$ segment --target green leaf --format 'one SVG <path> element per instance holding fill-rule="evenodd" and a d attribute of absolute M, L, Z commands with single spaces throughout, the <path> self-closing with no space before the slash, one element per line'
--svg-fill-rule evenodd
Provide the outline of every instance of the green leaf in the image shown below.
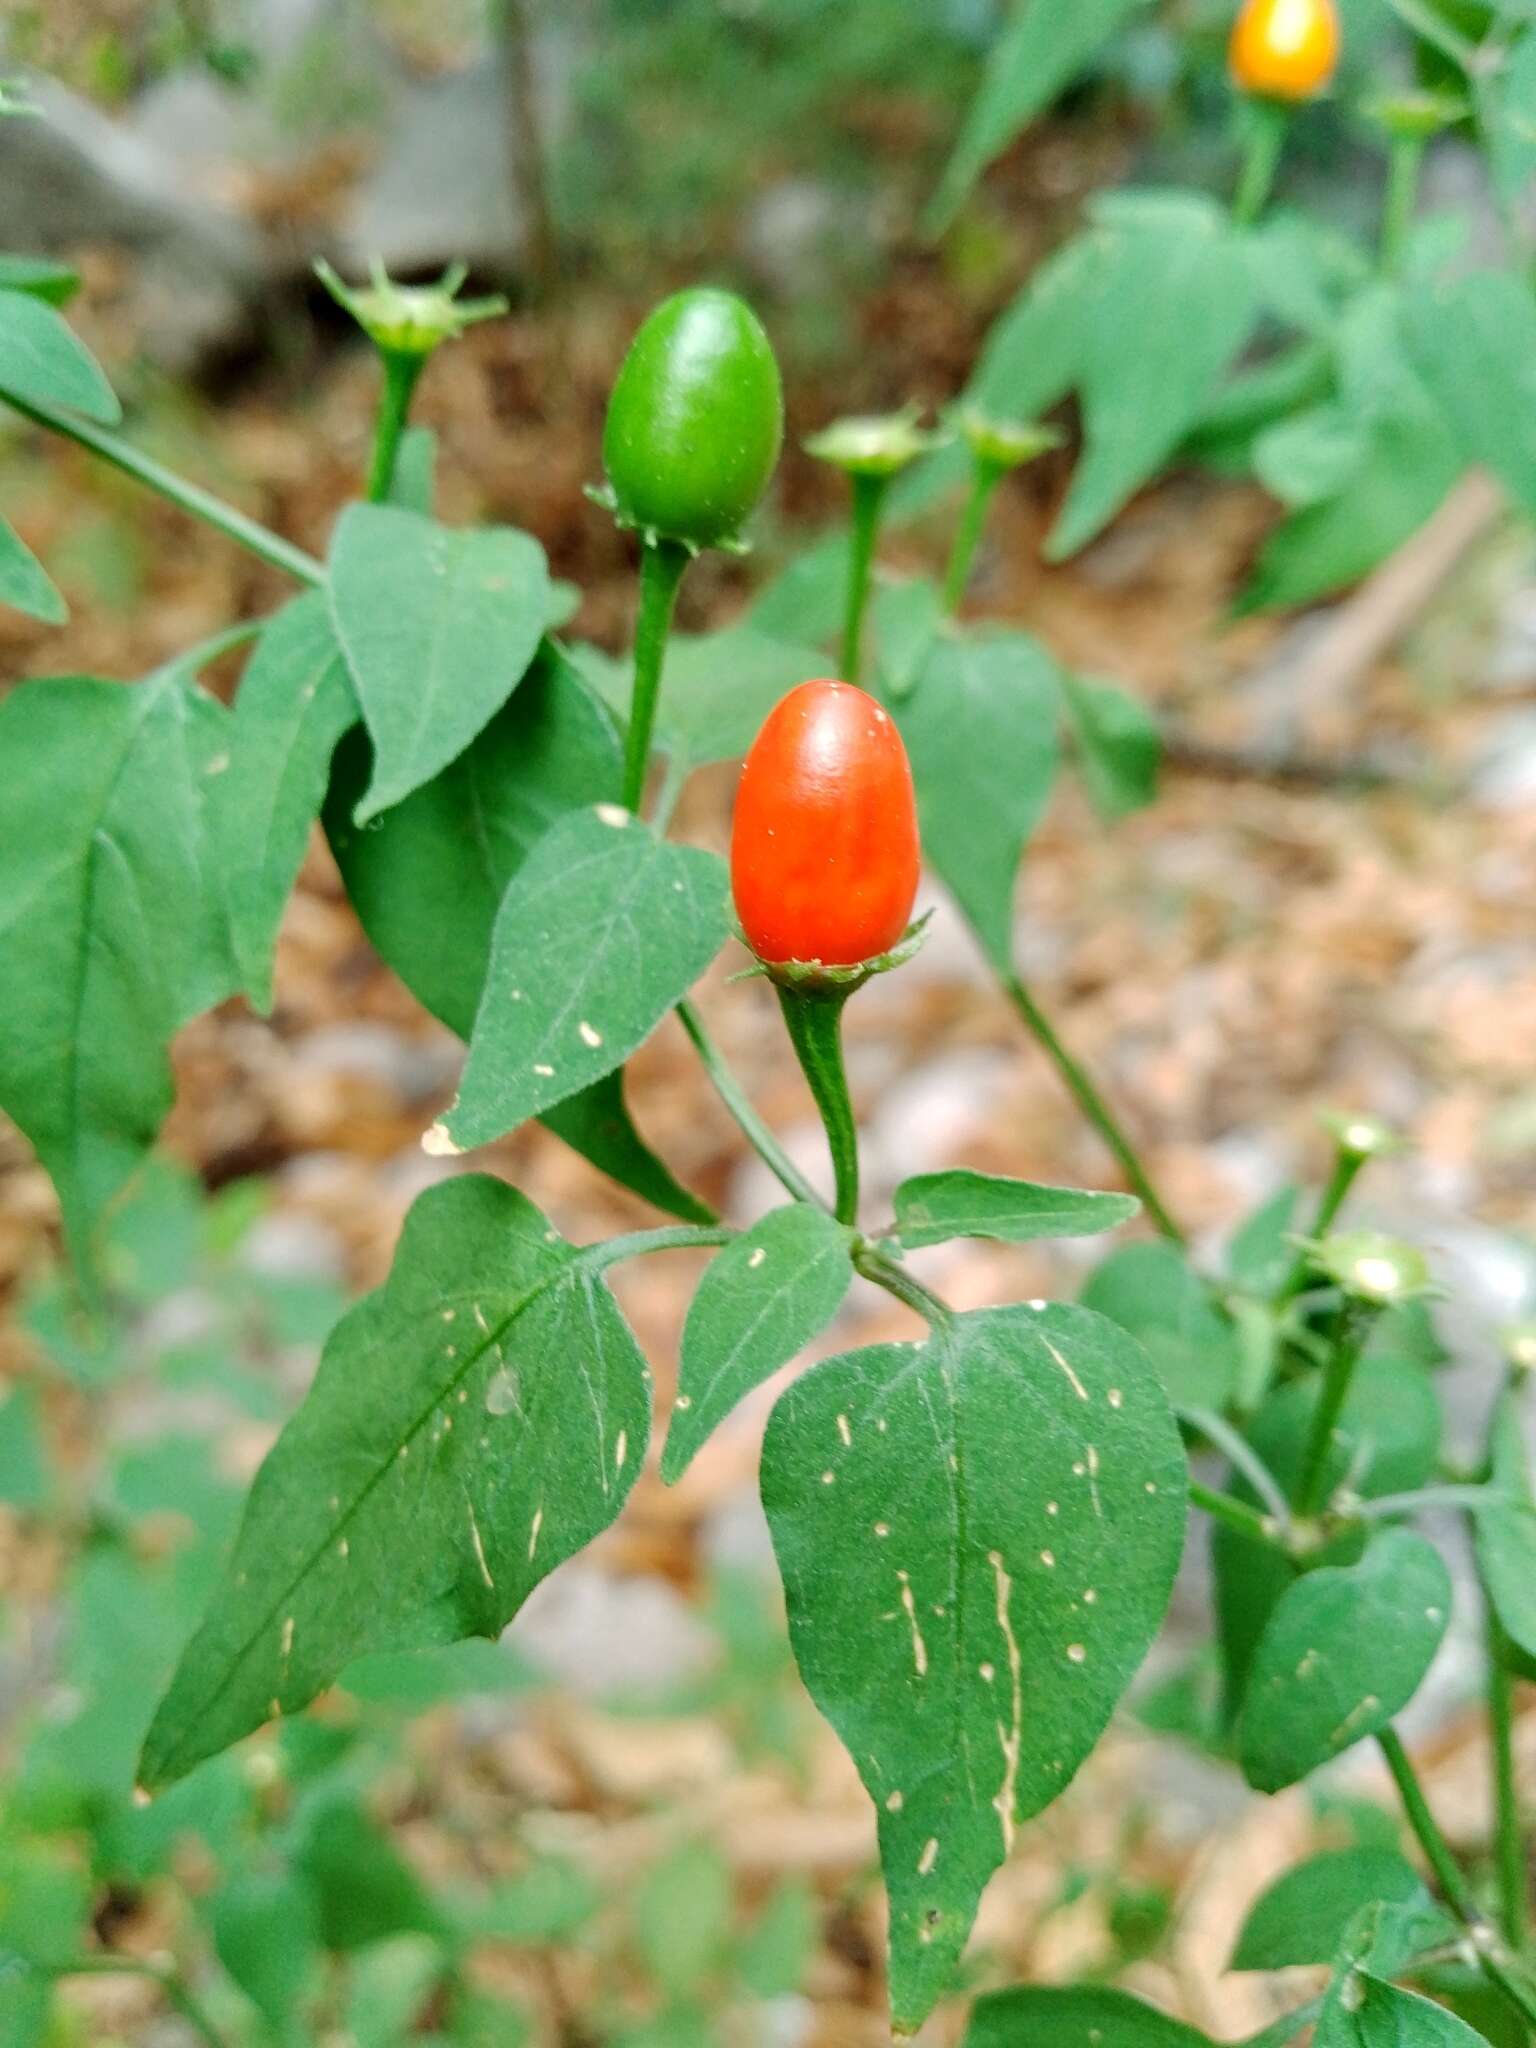
<path fill-rule="evenodd" d="M 53 1984 L 51 1979 L 20 1958 L 0 1953 L 0 2035 L 11 2048 L 44 2048 L 51 2034 L 53 2010 Z"/>
<path fill-rule="evenodd" d="M 518 690 L 467 751 L 430 783 L 362 829 L 353 824 L 354 811 L 370 775 L 367 735 L 358 728 L 338 749 L 323 819 L 348 892 L 372 944 L 427 1009 L 467 1041 L 484 986 L 497 911 L 512 876 L 545 832 L 565 813 L 600 800 L 618 781 L 622 755 L 610 719 L 576 669 L 547 642 Z M 622 1073 L 615 1072 L 545 1113 L 544 1122 L 593 1164 L 668 1213 L 703 1222 L 711 1213 L 677 1182 L 638 1136 L 625 1108 Z"/>
<path fill-rule="evenodd" d="M 1522 200 L 1536 170 L 1536 36 L 1528 32 L 1519 37 L 1494 75 L 1480 83 L 1479 113 L 1488 152 L 1489 169 L 1502 203 L 1513 208 Z"/>
<path fill-rule="evenodd" d="M 1239 1351 L 1237 1331 L 1182 1254 L 1174 1245 L 1149 1242 L 1118 1247 L 1090 1276 L 1080 1295 L 1083 1304 L 1129 1331 L 1146 1348 L 1172 1401 L 1181 1406 L 1224 1409 L 1237 1367 Z"/>
<path fill-rule="evenodd" d="M 444 1981 L 445 1961 L 436 1944 L 424 1934 L 391 1934 L 359 1948 L 347 1971 L 343 2035 L 350 2048 L 421 2048 L 420 2021 Z"/>
<path fill-rule="evenodd" d="M 1276 424 L 1258 437 L 1253 446 L 1253 467 L 1259 482 L 1290 509 L 1320 504 L 1344 491 L 1360 474 L 1373 454 L 1369 436 L 1358 415 L 1340 403 L 1318 404 Z"/>
<path fill-rule="evenodd" d="M 274 954 L 282 916 L 307 851 L 311 831 L 325 798 L 333 754 L 343 735 L 358 722 L 358 704 L 323 594 L 315 591 L 290 602 L 265 626 L 236 697 L 231 767 L 221 786 L 220 816 L 233 945 L 243 987 L 254 1006 L 264 1014 L 271 1010 Z"/>
<path fill-rule="evenodd" d="M 1233 1970 L 1269 1970 L 1331 1962 L 1358 1911 L 1381 1900 L 1398 1902 L 1429 1901 L 1422 1880 L 1406 1859 L 1393 1850 L 1362 1847 L 1315 1855 L 1290 1870 L 1268 1888 L 1249 1912 L 1230 1965 Z"/>
<path fill-rule="evenodd" d="M 1293 1239 L 1296 1232 L 1300 1190 L 1294 1185 L 1286 1185 L 1247 1216 L 1226 1247 L 1226 1271 L 1235 1284 L 1254 1297 L 1266 1301 L 1280 1290 L 1297 1255 Z"/>
<path fill-rule="evenodd" d="M 1361 1971 L 1340 1977 L 1314 2036 L 1315 2048 L 1488 2048 L 1483 2036 L 1443 2007 Z"/>
<path fill-rule="evenodd" d="M 489 970 L 459 1094 L 443 1121 L 449 1142 L 462 1149 L 487 1142 L 562 1101 L 621 1065 L 701 975 L 729 935 L 724 866 L 715 855 L 659 840 L 647 825 L 615 805 L 599 804 L 562 817 L 540 841 L 507 888 L 496 922 Z"/>
<path fill-rule="evenodd" d="M 646 1874 L 637 1889 L 633 1905 L 637 1945 L 647 1969 L 669 2002 L 683 2000 L 698 1992 L 722 1960 L 733 1911 L 731 1872 L 716 1849 L 703 1842 L 684 1844 Z"/>
<path fill-rule="evenodd" d="M 1075 745 L 1075 762 L 1095 810 L 1111 823 L 1150 805 L 1157 794 L 1162 745 L 1158 722 L 1140 700 L 1113 684 L 1083 678 L 1061 671 L 1064 703 Z"/>
<path fill-rule="evenodd" d="M 814 1892 L 805 1880 L 789 1879 L 774 1891 L 741 1943 L 736 1956 L 736 1974 L 752 1998 L 765 2001 L 788 1997 L 799 1991 L 819 1948 L 820 1910 Z"/>
<path fill-rule="evenodd" d="M 709 1267 L 691 1305 L 683 1333 L 679 1385 L 661 1465 L 662 1479 L 670 1484 L 680 1477 L 698 1450 L 743 1397 L 795 1357 L 838 1313 L 852 1277 L 849 1232 L 824 1211 L 798 1202 L 773 1211 L 723 1250 Z"/>
<path fill-rule="evenodd" d="M 0 1101 L 32 1143 L 59 1191 L 71 1254 L 88 1273 L 101 1214 L 145 1156 L 171 1103 L 168 1042 L 180 1025 L 228 993 L 233 983 L 209 810 L 212 778 L 228 760 L 230 720 L 222 706 L 167 672 L 132 687 L 80 678 L 39 680 L 16 687 L 0 706 L 0 756 L 9 766 L 0 788 L 0 842 L 8 849 L 0 882 L 0 975 L 7 989 L 7 1024 L 0 1045 Z"/>
<path fill-rule="evenodd" d="M 1475 1526 L 1478 1563 L 1490 1603 L 1505 1634 L 1526 1657 L 1536 1659 L 1536 1507 L 1518 1400 L 1511 1392 L 1503 1397 L 1496 1415 L 1492 1437 L 1492 1477 L 1494 1490 L 1510 1503 L 1477 1515 Z"/>
<path fill-rule="evenodd" d="M 218 1960 L 277 2035 L 285 2034 L 310 1983 L 318 1946 L 314 1895 L 309 1887 L 286 1873 L 246 1870 L 235 1873 L 215 1897 L 211 1910 L 212 1933 Z"/>
<path fill-rule="evenodd" d="M 1394 1528 L 1379 1534 L 1356 1565 L 1315 1569 L 1294 1583 L 1280 1599 L 1257 1646 L 1237 1730 L 1240 1761 L 1250 1783 L 1267 1793 L 1281 1790 L 1389 1723 L 1415 1694 L 1446 1631 L 1452 1596 L 1448 1571 L 1436 1548 L 1410 1530 Z"/>
<path fill-rule="evenodd" d="M 988 1238 L 1006 1242 L 1094 1235 L 1119 1226 L 1139 1213 L 1141 1203 L 1127 1195 L 1074 1190 L 991 1176 L 967 1170 L 955 1170 L 910 1178 L 895 1193 L 896 1237 L 909 1250 L 962 1237 Z"/>
<path fill-rule="evenodd" d="M 790 1387 L 772 1413 L 762 1458 L 762 1494 L 785 1587 L 795 1656 L 812 1696 L 849 1748 L 876 1806 L 891 1910 L 891 2000 L 897 2030 L 915 2030 L 952 1976 L 986 1882 L 1008 1853 L 1016 1827 L 1054 1800 L 1092 1749 L 1161 1623 L 1182 1546 L 1187 1470 L 1175 1423 L 1144 1353 L 1113 1325 L 1080 1309 L 1056 1305 L 959 1315 L 919 1347 L 892 1343 L 819 1364 Z"/>
<path fill-rule="evenodd" d="M 909 695 L 919 680 L 936 639 L 946 624 L 942 594 L 936 584 L 920 578 L 885 586 L 877 591 L 872 609 L 878 645 L 881 693 L 888 702 L 897 703 Z"/>
<path fill-rule="evenodd" d="M 0 602 L 48 624 L 61 625 L 68 619 L 68 609 L 63 598 L 37 559 L 8 525 L 0 520 Z"/>
<path fill-rule="evenodd" d="M 828 657 L 815 650 L 740 624 L 706 636 L 675 636 L 668 643 L 654 744 L 696 766 L 744 756 L 769 712 L 785 694 L 802 682 L 825 675 Z M 622 718 L 627 719 L 633 684 L 632 664 L 611 659 L 592 647 L 571 650 L 583 671 Z"/>
<path fill-rule="evenodd" d="M 1412 364 L 1403 344 L 1400 296 L 1386 287 L 1363 291 L 1349 309 L 1339 331 L 1339 408 L 1360 436 L 1361 459 L 1333 493 L 1305 506 L 1269 536 L 1254 576 L 1237 605 L 1238 612 L 1303 605 L 1357 582 L 1418 530 L 1440 505 L 1462 470 L 1463 461 L 1445 417 Z"/>
<path fill-rule="evenodd" d="M 317 1932 L 322 1945 L 333 1952 L 350 1952 L 403 1933 L 437 1934 L 443 1930 L 443 1919 L 416 1876 L 401 1859 L 392 1844 L 348 1790 L 328 1790 L 306 1802 L 296 1821 L 293 1860 L 295 1872 L 304 1880 L 317 1910 Z"/>
<path fill-rule="evenodd" d="M 1143 484 L 1153 477 L 1200 419 L 1250 332 L 1257 312 L 1254 290 L 1240 238 L 1219 209 L 1193 195 L 1138 194 L 1099 202 L 1095 214 L 1103 245 L 1097 268 L 1092 316 L 1084 322 L 1083 353 L 1075 377 L 1082 404 L 1085 447 L 1068 498 L 1045 550 L 1048 560 L 1063 560 L 1090 542 Z"/>
<path fill-rule="evenodd" d="M 1207 2037 L 1123 1992 L 1108 1988 L 1019 1986 L 978 1999 L 962 2048 L 1211 2048 Z"/>
<path fill-rule="evenodd" d="M 1367 1354 L 1357 1367 L 1335 1434 L 1326 1480 L 1331 1491 L 1349 1472 L 1353 1489 L 1365 1500 L 1415 1489 L 1425 1484 L 1436 1464 L 1441 1436 L 1441 1413 L 1429 1373 L 1411 1363 Z M 1226 1677 L 1226 1700 L 1229 1717 L 1240 1706 L 1253 1652 L 1277 1601 L 1293 1581 L 1289 1561 L 1271 1548 L 1254 1543 L 1222 1526 L 1213 1535 L 1218 1631 Z M 1316 1372 L 1269 1395 L 1247 1432 L 1255 1450 L 1288 1495 L 1299 1480 L 1322 1378 Z M 1363 1552 L 1362 1534 L 1352 1530 L 1330 1545 L 1320 1562 L 1351 1563 Z M 1249 1503 L 1258 1499 L 1242 1475 L 1233 1473 L 1228 1488 Z"/>
<path fill-rule="evenodd" d="M 1044 648 L 1027 636 L 1012 634 L 984 640 L 942 640 L 936 643 L 913 692 L 892 707 L 912 760 L 924 853 L 956 899 L 999 972 L 1012 972 L 1014 892 L 1021 855 L 1049 800 L 1059 762 L 1057 669 Z"/>
<path fill-rule="evenodd" d="M 77 292 L 80 282 L 79 274 L 68 265 L 50 258 L 17 254 L 0 254 L 0 290 L 27 292 L 55 306 L 65 305 Z"/>
<path fill-rule="evenodd" d="M 353 504 L 341 516 L 331 550 L 330 594 L 333 617 L 375 749 L 373 781 L 356 814 L 362 825 L 432 779 L 474 739 L 523 679 L 541 641 L 550 607 L 549 579 L 543 551 L 532 537 L 510 528 L 453 530 L 396 506 Z"/>
<path fill-rule="evenodd" d="M 53 306 L 29 291 L 0 287 L 0 391 L 46 407 L 62 406 L 108 426 L 118 423 L 121 407 L 98 364 Z"/>
<path fill-rule="evenodd" d="M 0 1500 L 16 1508 L 35 1509 L 46 1503 L 48 1489 L 48 1466 L 35 1388 L 29 1382 L 17 1382 L 0 1404 Z"/>
<path fill-rule="evenodd" d="M 1038 268 L 1024 290 L 988 333 L 965 396 L 983 409 L 1018 420 L 1033 418 L 1058 403 L 1073 387 L 1079 373 L 1111 253 L 1110 238 L 1097 227 L 1067 243 Z M 963 472 L 968 465 L 963 450 L 951 455 Z"/>
<path fill-rule="evenodd" d="M 1015 18 L 993 46 L 982 82 L 925 219 L 930 233 L 938 233 L 950 225 L 982 171 L 1090 65 L 1126 21 L 1145 6 L 1148 0 L 1076 0 L 1067 8 L 1052 0 L 1025 0 Z"/>
<path fill-rule="evenodd" d="M 1405 306 L 1405 334 L 1414 365 L 1449 422 L 1464 458 L 1490 468 L 1527 512 L 1536 510 L 1536 425 L 1531 418 L 1536 402 L 1536 299 L 1527 283 L 1506 272 L 1470 275 L 1414 295 Z"/>
<path fill-rule="evenodd" d="M 151 1725 L 140 1768 L 146 1786 L 165 1785 L 276 1714 L 296 1712 L 361 1655 L 498 1635 L 541 1579 L 616 1518 L 644 1460 L 649 1427 L 649 1374 L 631 1334 L 594 1269 L 601 1255 L 574 1251 L 516 1189 L 477 1175 L 433 1187 L 412 1206 L 387 1284 L 347 1314 L 330 1337 L 311 1391 L 256 1477 L 230 1568 Z"/>
<path fill-rule="evenodd" d="M 844 528 L 821 537 L 757 591 L 742 623 L 770 639 L 820 645 L 832 639 L 842 623 L 850 561 L 850 536 Z"/>

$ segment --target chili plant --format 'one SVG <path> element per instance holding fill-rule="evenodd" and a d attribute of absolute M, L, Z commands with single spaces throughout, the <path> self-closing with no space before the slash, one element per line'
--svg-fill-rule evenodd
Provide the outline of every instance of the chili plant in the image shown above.
<path fill-rule="evenodd" d="M 1197 1273 L 1135 1150 L 1080 1066 L 1056 1053 L 1137 1193 L 1077 1191 L 952 1169 L 903 1182 L 886 1217 L 865 1212 L 838 1030 L 845 1005 L 922 943 L 918 842 L 1009 978 L 1014 874 L 1068 721 L 1090 786 L 1111 811 L 1145 790 L 1148 731 L 1127 698 L 1064 675 L 1021 635 L 964 633 L 953 620 L 991 494 L 1044 437 L 971 404 L 954 425 L 974 486 L 945 583 L 878 592 L 876 694 L 757 629 L 667 649 L 675 585 L 699 549 L 736 545 L 778 452 L 782 403 L 771 348 L 750 311 L 721 293 L 684 294 L 652 316 L 618 375 L 604 444 L 610 501 L 641 546 L 640 626 L 632 669 L 567 646 L 542 548 L 515 528 L 450 529 L 431 515 L 430 444 L 407 423 L 421 357 L 479 308 L 374 284 L 345 298 L 380 346 L 385 386 L 367 496 L 342 512 L 323 563 L 171 475 L 118 435 L 113 393 L 57 310 L 69 279 L 18 260 L 0 290 L 0 395 L 290 573 L 301 592 L 270 618 L 217 638 L 131 688 L 83 677 L 26 682 L 5 699 L 0 953 L 10 997 L 0 1096 L 53 1177 L 83 1289 L 101 1295 L 100 1236 L 170 1103 L 169 1038 L 187 1017 L 237 991 L 270 1008 L 276 929 L 318 816 L 367 935 L 422 1003 L 469 1044 L 458 1095 L 422 1143 L 446 1162 L 535 1118 L 672 1220 L 597 1244 L 572 1245 L 516 1186 L 455 1166 L 412 1205 L 386 1283 L 334 1324 L 313 1383 L 253 1483 L 226 1566 L 146 1732 L 137 1775 L 152 1803 L 267 1722 L 291 1723 L 358 1658 L 500 1636 L 539 1581 L 615 1522 L 649 1454 L 652 1374 L 604 1278 L 619 1262 L 713 1249 L 686 1323 L 661 1472 L 675 1479 L 730 1410 L 827 1328 L 857 1278 L 912 1310 L 921 1336 L 828 1359 L 790 1382 L 768 1422 L 760 1479 L 801 1676 L 854 1758 L 874 1805 L 890 1906 L 891 2019 L 912 2033 L 952 1984 L 987 1880 L 1090 1755 L 1160 1629 L 1194 1505 L 1214 1528 L 1225 1702 L 1207 1735 L 1266 1793 L 1297 1782 L 1358 1740 L 1378 1741 L 1423 1856 L 1305 1878 L 1258 1909 L 1236 1964 L 1330 1963 L 1329 1990 L 1265 2037 L 1278 2042 L 1312 2022 L 1330 2048 L 1479 2038 L 1402 1978 L 1524 2029 L 1536 2016 L 1510 1737 L 1510 1688 L 1535 1654 L 1536 1513 L 1510 1378 L 1482 1467 L 1442 1484 L 1417 1255 L 1340 1229 L 1340 1209 L 1383 1134 L 1347 1121 L 1321 1205 L 1275 1202 L 1238 1234 L 1224 1273 Z M 1452 1599 L 1444 1565 L 1413 1523 L 1448 1504 L 1473 1520 L 1487 1597 L 1496 1856 L 1467 1868 L 1449 1849 L 1395 1728 L 1442 1638 Z M 624 1062 L 674 1009 L 723 1103 L 785 1191 L 766 1215 L 724 1222 L 681 1185 L 629 1117 Z M 732 940 L 732 889 L 749 972 L 771 977 L 828 1136 L 834 1194 L 791 1161 L 722 1057 L 689 991 Z M 1091 1236 L 1131 1222 L 1141 1201 L 1165 1239 L 1128 1244 L 1094 1272 L 1083 1299 L 956 1311 L 913 1271 L 912 1254 L 949 1240 Z M 1117 1992 L 1002 1991 L 976 2005 L 971 2042 L 1199 2039 Z M 672 798 L 691 765 L 747 754 L 730 864 L 668 835 Z M 922 446 L 910 420 L 835 435 L 823 451 L 884 486 Z M 844 645 L 857 658 L 882 490 L 863 490 Z M 200 688 L 198 672 L 236 638 L 256 641 L 231 712 Z M 56 616 L 46 573 L 9 538 L 4 594 Z"/>

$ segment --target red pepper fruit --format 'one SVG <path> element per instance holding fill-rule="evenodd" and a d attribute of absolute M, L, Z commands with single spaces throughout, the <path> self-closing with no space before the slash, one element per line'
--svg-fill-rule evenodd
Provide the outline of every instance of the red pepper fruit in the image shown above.
<path fill-rule="evenodd" d="M 732 845 L 732 883 L 738 915 L 752 950 L 766 962 L 819 961 L 830 966 L 856 965 L 894 948 L 908 927 L 918 884 L 920 853 L 913 784 L 903 739 L 886 711 L 863 690 L 843 682 L 819 679 L 793 689 L 769 714 L 747 758 L 735 809 Z"/>

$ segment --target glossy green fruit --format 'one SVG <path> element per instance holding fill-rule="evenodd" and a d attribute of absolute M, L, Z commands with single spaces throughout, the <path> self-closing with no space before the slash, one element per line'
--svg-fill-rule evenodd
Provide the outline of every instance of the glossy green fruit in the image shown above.
<path fill-rule="evenodd" d="M 783 400 L 777 363 L 763 328 L 749 307 L 732 293 L 695 288 L 666 300 L 645 320 L 623 361 L 610 400 L 604 438 L 604 460 L 620 523 L 697 549 L 731 544 L 761 497 L 778 459 L 783 433 Z"/>

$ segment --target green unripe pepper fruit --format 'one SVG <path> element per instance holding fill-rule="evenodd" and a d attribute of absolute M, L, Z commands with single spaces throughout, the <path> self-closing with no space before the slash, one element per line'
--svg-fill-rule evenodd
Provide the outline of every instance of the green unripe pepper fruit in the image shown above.
<path fill-rule="evenodd" d="M 760 499 L 778 459 L 783 433 L 783 397 L 778 367 L 768 338 L 752 310 L 732 293 L 694 288 L 667 299 L 646 319 L 631 344 L 612 390 L 602 452 L 618 521 L 650 538 L 673 540 L 691 550 L 739 545 L 740 528 Z"/>

